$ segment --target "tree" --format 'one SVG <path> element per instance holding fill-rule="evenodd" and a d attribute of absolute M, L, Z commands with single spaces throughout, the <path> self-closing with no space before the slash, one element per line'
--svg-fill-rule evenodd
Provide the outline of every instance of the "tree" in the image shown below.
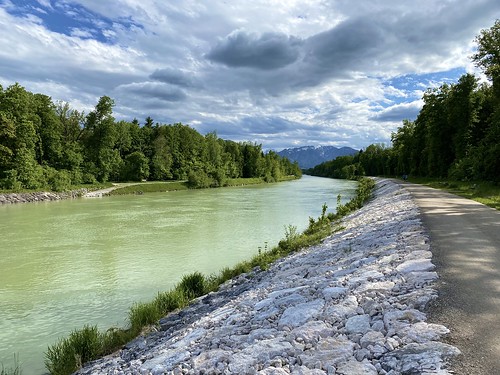
<path fill-rule="evenodd" d="M 37 148 L 37 158 L 40 164 L 48 165 L 54 167 L 60 168 L 64 163 L 63 155 L 64 157 L 64 146 L 62 136 L 62 125 L 60 119 L 57 115 L 55 106 L 50 97 L 40 94 L 35 94 L 33 98 L 34 103 L 36 127 L 35 127 L 38 137 L 39 146 Z"/>
<path fill-rule="evenodd" d="M 99 99 L 94 111 L 87 115 L 86 119 L 84 136 L 85 154 L 89 167 L 93 170 L 97 179 L 101 181 L 108 181 L 110 178 L 118 176 L 121 168 L 121 158 L 119 152 L 115 148 L 117 137 L 117 131 L 112 113 L 114 102 L 111 98 L 104 96 Z"/>
<path fill-rule="evenodd" d="M 415 123 L 408 120 L 404 120 L 403 125 L 397 129 L 396 133 L 392 133 L 391 138 L 396 160 L 396 164 L 395 173 L 399 175 L 408 174 L 412 171 L 411 165 L 414 165 L 413 156 L 413 151 L 414 147 L 413 143 L 415 127 Z"/>
<path fill-rule="evenodd" d="M 258 177 L 262 177 L 262 152 L 261 145 L 254 144 L 248 143 L 243 143 L 242 146 L 243 166 L 242 171 L 242 177 L 247 178 Z"/>
<path fill-rule="evenodd" d="M 473 60 L 478 67 L 482 68 L 486 75 L 491 79 L 493 86 L 493 112 L 490 125 L 478 149 L 482 159 L 484 168 L 484 177 L 492 179 L 496 181 L 500 181 L 500 93 L 500 20 L 496 20 L 495 24 L 491 28 L 486 30 L 482 30 L 475 40 L 478 46 L 477 53 L 473 55 Z"/>
<path fill-rule="evenodd" d="M 479 67 L 483 69 L 484 73 L 492 80 L 494 88 L 498 97 L 500 92 L 500 20 L 496 20 L 495 24 L 490 28 L 481 30 L 480 34 L 475 39 L 477 46 L 477 52 L 472 57 L 473 62 Z"/>
<path fill-rule="evenodd" d="M 16 131 L 16 127 L 13 119 L 8 115 L 10 114 L 0 111 L 0 178 L 5 177 L 2 176 L 3 172 L 9 170 L 14 167 L 13 163 L 13 159 L 15 151 Z"/>
<path fill-rule="evenodd" d="M 149 175 L 149 161 L 142 152 L 136 151 L 125 157 L 123 170 L 122 177 L 125 180 L 136 181 L 140 181 L 147 178 Z"/>
<path fill-rule="evenodd" d="M 162 126 L 157 129 L 155 141 L 154 139 L 153 143 L 153 155 L 150 161 L 150 169 L 151 175 L 154 180 L 163 180 L 172 179 L 172 174 L 171 170 L 172 166 L 172 157 L 170 149 L 167 141 L 168 127 L 166 126 Z"/>

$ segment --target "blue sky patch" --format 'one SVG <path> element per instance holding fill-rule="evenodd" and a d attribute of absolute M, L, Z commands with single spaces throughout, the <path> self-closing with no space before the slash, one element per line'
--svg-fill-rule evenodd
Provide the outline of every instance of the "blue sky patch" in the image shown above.
<path fill-rule="evenodd" d="M 81 38 L 82 39 L 93 39 L 105 43 L 113 43 L 111 35 L 108 31 L 112 29 L 114 24 L 118 23 L 125 28 L 129 29 L 132 26 L 141 27 L 128 19 L 112 20 L 89 10 L 79 4 L 50 1 L 23 0 L 25 1 L 12 1 L 17 6 L 6 10 L 11 14 L 18 17 L 35 16 L 42 20 L 43 25 L 49 30 L 58 33 Z"/>

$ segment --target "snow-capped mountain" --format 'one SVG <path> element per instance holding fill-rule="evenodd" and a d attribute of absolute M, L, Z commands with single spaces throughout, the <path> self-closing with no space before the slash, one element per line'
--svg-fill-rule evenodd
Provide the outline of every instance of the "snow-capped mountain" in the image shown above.
<path fill-rule="evenodd" d="M 311 168 L 326 161 L 332 160 L 339 156 L 352 155 L 356 154 L 359 151 L 349 147 L 343 147 L 339 148 L 332 146 L 302 146 L 304 147 L 290 148 L 277 152 L 280 155 L 287 158 L 292 161 L 297 161 L 300 167 L 303 169 Z"/>

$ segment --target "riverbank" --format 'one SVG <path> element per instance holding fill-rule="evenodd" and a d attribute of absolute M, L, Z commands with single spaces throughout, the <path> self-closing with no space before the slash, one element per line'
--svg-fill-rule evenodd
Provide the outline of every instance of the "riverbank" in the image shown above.
<path fill-rule="evenodd" d="M 390 181 L 378 181 L 374 200 L 342 221 L 344 229 L 329 237 L 321 244 L 277 261 L 266 271 L 254 270 L 224 284 L 219 291 L 202 297 L 185 309 L 161 319 L 157 331 L 134 340 L 117 353 L 94 362 L 80 370 L 80 374 L 117 373 L 200 373 L 320 374 L 333 373 L 354 375 L 359 374 L 446 373 L 446 359 L 459 353 L 457 349 L 439 341 L 448 331 L 444 326 L 427 323 L 425 311 L 430 302 L 438 296 L 433 286 L 438 276 L 433 270 L 428 238 L 422 226 L 417 208 L 408 192 Z"/>
<path fill-rule="evenodd" d="M 37 202 L 51 201 L 55 201 L 65 199 L 72 199 L 79 198 L 88 193 L 90 189 L 84 188 L 79 189 L 65 192 L 48 192 L 44 191 L 38 192 L 14 193 L 8 193 L 0 194 L 0 204 L 30 203 Z"/>
<path fill-rule="evenodd" d="M 186 190 L 191 189 L 186 181 L 166 181 L 164 182 L 148 182 L 126 183 L 114 183 L 113 186 L 101 189 L 97 188 L 81 188 L 69 191 L 59 192 L 50 192 L 46 191 L 32 192 L 4 193 L 0 193 L 0 204 L 31 203 L 35 202 L 54 201 L 65 199 L 74 199 L 83 197 L 88 198 L 101 198 L 108 195 L 124 195 L 133 194 L 140 195 L 146 193 Z M 225 187 L 251 185 L 268 183 L 262 178 L 238 178 L 228 180 Z M 289 181 L 297 178 L 290 176 L 285 176 L 277 182 Z"/>

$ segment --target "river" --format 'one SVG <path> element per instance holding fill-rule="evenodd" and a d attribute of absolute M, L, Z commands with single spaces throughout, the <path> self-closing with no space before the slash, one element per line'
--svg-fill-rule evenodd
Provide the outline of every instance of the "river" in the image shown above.
<path fill-rule="evenodd" d="M 45 373 L 43 361 L 45 351 L 60 338 L 65 337 L 74 329 L 82 328 L 85 324 L 98 325 L 100 329 L 125 325 L 129 307 L 135 302 L 152 300 L 158 292 L 170 289 L 187 273 L 198 271 L 208 275 L 255 255 L 259 250 L 274 246 L 284 235 L 284 226 L 294 225 L 301 231 L 306 228 L 309 216 L 318 217 L 325 202 L 328 206 L 328 212 L 335 211 L 337 194 L 341 194 L 343 203 L 353 196 L 356 184 L 350 181 L 305 176 L 300 180 L 271 184 L 214 189 L 145 194 L 141 196 L 120 196 L 0 206 L 0 364 L 12 368 L 14 354 L 18 353 L 24 375 Z"/>

